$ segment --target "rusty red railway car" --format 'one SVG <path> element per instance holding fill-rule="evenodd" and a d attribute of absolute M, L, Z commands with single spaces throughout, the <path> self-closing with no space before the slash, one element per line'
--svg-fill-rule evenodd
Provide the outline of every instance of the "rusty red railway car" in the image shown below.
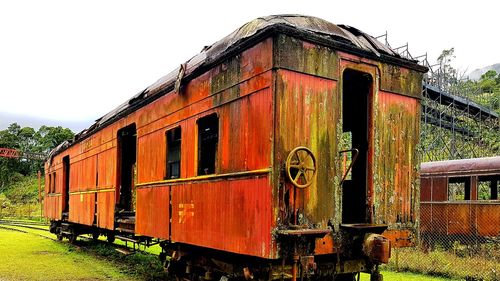
<path fill-rule="evenodd" d="M 357 272 L 370 272 L 374 278 L 380 277 L 377 266 L 388 261 L 391 247 L 412 246 L 417 233 L 419 195 L 417 146 L 419 139 L 420 104 L 423 73 L 428 69 L 402 57 L 372 37 L 353 27 L 333 24 L 318 18 L 297 15 L 266 16 L 251 21 L 211 46 L 98 120 L 88 129 L 54 150 L 46 164 L 45 215 L 52 220 L 52 230 L 60 238 L 67 237 L 73 240 L 83 233 L 147 242 L 158 238 L 164 251 L 161 256 L 170 255 L 167 264 L 170 273 L 183 277 L 225 278 L 294 279 L 315 276 L 350 280 Z"/>
<path fill-rule="evenodd" d="M 500 204 L 498 187 L 500 180 L 500 156 L 494 157 L 452 160 L 422 163 L 421 168 L 421 233 L 424 242 L 432 244 L 446 237 L 453 237 L 452 241 L 472 242 L 476 243 L 480 238 L 495 237 L 500 237 Z"/>

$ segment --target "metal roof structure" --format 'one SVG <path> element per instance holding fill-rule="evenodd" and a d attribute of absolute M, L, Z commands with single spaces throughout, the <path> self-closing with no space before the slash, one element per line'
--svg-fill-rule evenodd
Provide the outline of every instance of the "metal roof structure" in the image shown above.
<path fill-rule="evenodd" d="M 316 17 L 297 15 L 274 15 L 258 18 L 245 24 L 227 36 L 211 45 L 203 48 L 201 52 L 184 63 L 177 68 L 99 119 L 91 126 L 76 135 L 73 142 L 77 142 L 94 132 L 100 129 L 171 91 L 177 86 L 184 84 L 198 76 L 220 62 L 270 36 L 277 33 L 290 35 L 307 41 L 320 44 L 350 53 L 405 67 L 423 72 L 427 72 L 427 67 L 419 65 L 417 61 L 406 59 L 390 48 L 373 37 L 353 27 L 345 25 L 337 25 Z M 50 155 L 55 155 L 61 147 L 54 150 Z M 66 147 L 72 144 L 65 144 Z"/>
<path fill-rule="evenodd" d="M 456 174 L 456 175 L 479 174 L 477 173 L 486 174 L 490 174 L 488 173 L 496 174 L 500 173 L 500 155 L 495 157 L 473 158 L 468 159 L 448 160 L 444 161 L 426 162 L 421 164 L 421 176 L 432 175 L 452 175 Z"/>

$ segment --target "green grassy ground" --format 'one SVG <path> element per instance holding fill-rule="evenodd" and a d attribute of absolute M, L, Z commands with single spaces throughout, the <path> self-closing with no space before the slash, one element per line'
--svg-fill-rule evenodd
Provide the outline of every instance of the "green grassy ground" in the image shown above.
<path fill-rule="evenodd" d="M 55 235 L 39 230 L 29 230 L 18 227 L 8 226 L 17 229 L 27 230 L 29 234 L 0 229 L 0 280 L 140 280 L 154 280 L 162 275 L 162 269 L 156 256 L 160 250 L 159 246 L 147 248 L 147 252 L 154 255 L 138 253 L 127 256 L 123 256 L 115 251 L 114 247 L 123 243 L 117 240 L 113 246 L 105 243 L 95 243 L 87 239 L 79 238 L 76 247 L 65 240 L 60 242 L 38 236 L 39 235 L 55 239 Z M 434 277 L 426 275 L 382 270 L 385 281 L 416 280 L 438 281 L 451 280 L 444 278 Z M 360 280 L 369 281 L 369 274 L 361 274 Z"/>
<path fill-rule="evenodd" d="M 60 243 L 34 235 L 0 229 L 0 250 L 2 263 L 0 261 L 0 280 L 135 280 L 124 273 L 120 272 L 116 266 L 97 257 L 66 244 Z"/>
<path fill-rule="evenodd" d="M 440 281 L 451 280 L 453 279 L 442 278 L 410 273 L 400 272 L 382 271 L 384 281 Z M 369 281 L 370 279 L 370 275 L 368 274 L 362 273 L 360 279 L 362 281 Z"/>

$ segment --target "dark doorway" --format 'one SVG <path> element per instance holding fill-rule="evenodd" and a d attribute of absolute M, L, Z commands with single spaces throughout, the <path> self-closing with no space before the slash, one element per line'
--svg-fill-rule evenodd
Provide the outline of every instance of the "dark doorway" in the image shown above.
<path fill-rule="evenodd" d="M 344 142 L 347 142 L 348 149 L 357 149 L 359 153 L 356 160 L 353 164 L 350 177 L 343 182 L 342 187 L 343 194 L 342 215 L 342 221 L 344 224 L 361 223 L 368 223 L 367 212 L 367 192 L 368 176 L 367 161 L 369 144 L 368 135 L 368 127 L 370 115 L 369 110 L 370 91 L 373 83 L 371 75 L 353 70 L 345 70 L 343 74 L 343 81 L 342 96 L 343 102 L 342 106 L 343 136 Z"/>
<path fill-rule="evenodd" d="M 135 175 L 136 153 L 136 141 L 137 143 L 136 127 L 134 123 L 118 131 L 118 176 L 119 198 L 117 206 L 118 211 L 134 211 L 134 181 Z"/>
<path fill-rule="evenodd" d="M 70 161 L 69 156 L 65 156 L 64 158 L 63 156 L 63 199 L 64 197 L 63 204 L 63 213 L 68 213 L 69 211 L 69 194 L 70 174 Z"/>

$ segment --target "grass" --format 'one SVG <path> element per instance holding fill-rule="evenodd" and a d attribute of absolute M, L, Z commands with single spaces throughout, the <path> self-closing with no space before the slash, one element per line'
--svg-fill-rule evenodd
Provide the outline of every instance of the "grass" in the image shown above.
<path fill-rule="evenodd" d="M 428 281 L 440 281 L 451 280 L 448 278 L 438 277 L 428 276 L 420 274 L 401 272 L 383 271 L 381 272 L 383 275 L 384 281 L 423 281 L 421 280 Z M 360 281 L 369 281 L 370 279 L 370 275 L 365 273 L 362 273 L 360 277 Z"/>
<path fill-rule="evenodd" d="M 48 233 L 36 230 L 29 230 L 29 234 L 0 229 L 0 251 L 1 255 L 0 270 L 0 280 L 156 280 L 163 276 L 163 269 L 157 256 L 139 252 L 131 255 L 125 256 L 116 252 L 113 245 L 109 245 L 102 243 L 96 243 L 80 239 L 75 246 L 65 242 L 58 242 L 38 236 L 32 234 L 39 234 L 50 237 Z"/>
<path fill-rule="evenodd" d="M 2 261 L 0 264 L 0 279 L 5 280 L 136 280 L 119 271 L 116 266 L 71 246 L 29 234 L 0 229 L 0 253 L 2 253 Z"/>
<path fill-rule="evenodd" d="M 411 272 L 428 275 L 439 276 L 447 278 L 466 280 L 500 280 L 500 262 L 494 254 L 487 256 L 474 255 L 470 256 L 465 255 L 461 256 L 449 251 L 437 249 L 426 253 L 415 248 L 397 249 L 397 253 L 393 251 L 393 256 L 387 268 L 394 271 L 400 271 Z M 395 258 L 397 254 L 400 258 Z"/>
<path fill-rule="evenodd" d="M 118 239 L 113 245 L 105 243 L 96 243 L 88 239 L 79 238 L 76 246 L 69 244 L 66 239 L 62 243 L 32 235 L 36 234 L 54 239 L 55 235 L 41 230 L 27 229 L 20 227 L 10 226 L 8 227 L 29 231 L 30 234 L 0 230 L 0 280 L 114 280 L 156 280 L 164 277 L 163 269 L 158 257 L 161 248 L 157 245 L 131 255 L 125 256 L 116 252 L 114 247 L 126 244 Z M 474 255 L 466 254 L 461 247 L 456 247 L 455 253 L 439 248 L 426 253 L 412 248 L 394 250 L 390 264 L 381 268 L 385 281 L 400 280 L 423 280 L 436 281 L 460 279 L 475 280 L 500 280 L 500 244 L 492 244 L 477 250 Z M 369 274 L 361 274 L 361 280 L 369 280 Z M 481 257 L 478 253 L 484 253 Z"/>

